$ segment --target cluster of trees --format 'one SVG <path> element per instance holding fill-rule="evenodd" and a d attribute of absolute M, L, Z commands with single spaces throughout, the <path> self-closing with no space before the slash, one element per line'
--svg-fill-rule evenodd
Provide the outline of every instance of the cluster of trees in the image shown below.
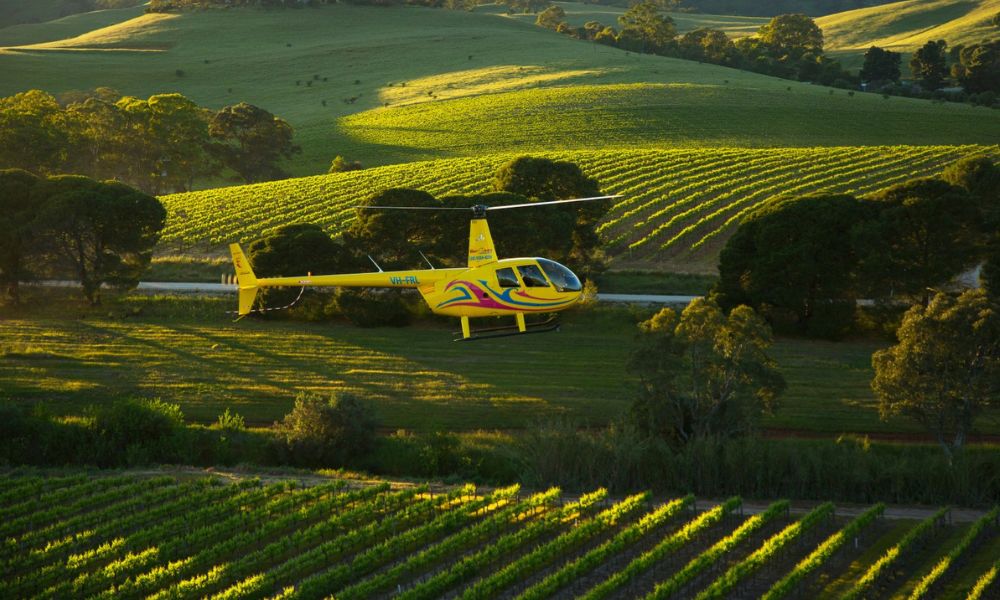
<path fill-rule="evenodd" d="M 868 298 L 883 306 L 915 302 L 927 305 L 933 289 L 945 286 L 957 275 L 986 262 L 984 285 L 994 290 L 998 283 L 990 279 L 1000 258 L 998 251 L 1000 171 L 987 157 L 970 157 L 953 164 L 938 178 L 919 179 L 899 184 L 864 199 L 843 195 L 818 195 L 801 198 L 777 198 L 767 203 L 744 220 L 720 254 L 720 279 L 715 290 L 722 305 L 728 309 L 743 303 L 754 307 L 775 325 L 792 326 L 806 335 L 836 338 L 850 331 L 855 322 L 857 298 Z"/>
<path fill-rule="evenodd" d="M 858 297 L 873 299 L 884 314 L 891 314 L 901 305 L 913 304 L 894 333 L 899 343 L 872 356 L 875 375 L 873 385 L 883 417 L 901 413 L 915 419 L 933 434 L 951 459 L 968 437 L 977 416 L 1000 400 L 1000 284 L 997 280 L 1000 260 L 1000 170 L 988 158 L 970 157 L 953 164 L 938 178 L 919 179 L 894 186 L 862 200 L 846 195 L 822 195 L 775 199 L 753 213 L 740 226 L 720 255 L 720 279 L 711 297 L 732 314 L 751 306 L 774 325 L 789 326 L 808 335 L 836 338 L 850 332 L 856 322 Z M 976 265 L 983 265 L 983 289 L 967 291 L 957 297 L 941 291 L 954 277 Z"/>
<path fill-rule="evenodd" d="M 69 175 L 41 178 L 23 170 L 0 170 L 0 284 L 7 299 L 16 304 L 20 300 L 19 283 L 40 272 L 76 279 L 82 286 L 84 294 L 92 304 L 100 304 L 101 285 L 134 286 L 147 266 L 166 219 L 166 211 L 157 199 L 119 182 L 99 182 L 86 177 Z"/>
<path fill-rule="evenodd" d="M 225 107 L 215 113 L 201 107 L 179 93 L 155 95 L 145 100 L 122 95 L 108 88 L 99 88 L 93 92 L 68 95 L 63 104 L 49 93 L 33 90 L 0 99 L 0 168 L 19 168 L 46 175 L 61 173 L 79 173 L 103 180 L 119 180 L 151 194 L 190 190 L 194 179 L 221 174 L 227 168 L 247 183 L 288 177 L 279 164 L 300 150 L 293 142 L 293 129 L 287 122 L 258 107 L 245 103 Z"/>
<path fill-rule="evenodd" d="M 874 46 L 867 51 L 860 75 L 867 88 L 895 95 L 917 95 L 955 101 L 966 101 L 987 106 L 996 104 L 1000 90 L 1000 41 L 985 41 L 967 46 L 959 45 L 949 48 L 944 39 L 927 42 L 914 53 L 909 63 L 910 72 L 915 86 L 904 86 L 899 83 L 902 75 L 900 54 Z M 962 94 L 937 92 L 952 83 L 963 88 Z"/>
<path fill-rule="evenodd" d="M 678 36 L 674 20 L 661 13 L 663 7 L 651 0 L 644 0 L 631 6 L 618 20 L 619 29 L 593 21 L 581 27 L 572 27 L 565 22 L 565 12 L 560 6 L 551 6 L 539 14 L 536 24 L 579 38 L 614 46 L 630 51 L 676 57 L 743 69 L 780 77 L 847 87 L 854 85 L 857 78 L 843 69 L 839 62 L 824 56 L 822 31 L 809 16 L 801 14 L 787 14 L 774 17 L 758 31 L 757 35 L 732 41 L 724 31 L 702 28 Z"/>
<path fill-rule="evenodd" d="M 318 226 L 309 224 L 289 225 L 250 245 L 247 251 L 259 276 L 290 276 L 307 272 L 337 273 L 370 270 L 369 254 L 387 269 L 426 268 L 425 256 L 437 267 L 464 266 L 467 252 L 469 214 L 456 211 L 424 211 L 420 212 L 364 210 L 364 206 L 470 207 L 477 204 L 496 205 L 595 196 L 600 194 L 598 182 L 586 176 L 574 163 L 531 157 L 518 157 L 500 167 L 492 183 L 495 192 L 482 195 L 436 198 L 424 191 L 407 189 L 390 189 L 374 195 L 363 204 L 354 223 L 339 240 L 334 240 Z M 604 268 L 604 258 L 595 228 L 608 207 L 604 201 L 517 211 L 499 211 L 490 215 L 490 227 L 500 256 L 544 256 L 568 265 L 584 277 L 592 277 Z M 338 289 L 332 302 L 320 309 L 315 302 L 305 302 L 299 315 L 308 318 L 339 312 L 361 325 L 404 325 L 421 301 L 409 302 L 403 291 Z M 270 305 L 283 305 L 294 298 L 294 291 L 269 291 L 266 300 Z"/>

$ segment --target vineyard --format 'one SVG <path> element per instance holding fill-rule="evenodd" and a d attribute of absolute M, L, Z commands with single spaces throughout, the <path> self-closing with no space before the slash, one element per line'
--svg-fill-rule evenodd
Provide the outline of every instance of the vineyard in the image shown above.
<path fill-rule="evenodd" d="M 329 479 L 310 485 L 295 482 L 265 483 L 250 478 L 227 483 L 211 478 L 61 475 L 10 473 L 0 479 L 0 596 L 7 598 L 391 598 L 698 598 L 995 598 L 1000 594 L 998 509 L 976 516 L 971 523 L 953 523 L 946 507 L 922 521 L 884 518 L 884 504 L 842 511 L 830 502 L 793 511 L 787 500 L 760 507 L 745 507 L 739 497 L 710 503 L 689 496 L 654 501 L 647 492 L 612 500 L 603 489 L 569 498 L 555 488 L 533 494 L 514 486 L 484 491 L 468 485 L 433 491 L 425 485 L 355 484 Z"/>
<path fill-rule="evenodd" d="M 863 195 L 912 178 L 938 174 L 948 163 L 975 153 L 999 154 L 997 146 L 903 146 L 899 147 L 656 149 L 631 149 L 549 152 L 537 155 L 578 163 L 589 176 L 597 178 L 604 192 L 624 195 L 608 212 L 599 229 L 615 266 L 665 267 L 683 271 L 713 272 L 719 249 L 745 214 L 775 195 L 798 195 L 822 191 Z M 219 251 L 230 241 L 248 242 L 286 223 L 316 222 L 335 235 L 351 223 L 357 201 L 391 187 L 421 188 L 437 196 L 486 192 L 495 169 L 516 155 L 491 154 L 480 157 L 438 160 L 239 187 L 172 195 L 162 198 L 170 214 L 164 240 L 170 252 Z"/>

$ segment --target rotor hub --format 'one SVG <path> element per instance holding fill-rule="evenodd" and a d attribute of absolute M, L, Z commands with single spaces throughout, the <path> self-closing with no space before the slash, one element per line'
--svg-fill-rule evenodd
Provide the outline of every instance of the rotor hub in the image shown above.
<path fill-rule="evenodd" d="M 472 206 L 473 214 L 473 218 L 482 219 L 486 218 L 486 212 L 488 208 L 486 205 L 479 204 L 481 205 L 476 205 Z"/>

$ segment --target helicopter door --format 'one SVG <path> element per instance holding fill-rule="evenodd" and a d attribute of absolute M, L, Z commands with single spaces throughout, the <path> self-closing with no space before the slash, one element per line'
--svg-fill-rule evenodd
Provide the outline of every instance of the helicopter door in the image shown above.
<path fill-rule="evenodd" d="M 549 284 L 539 267 L 532 264 L 522 265 L 517 267 L 523 281 L 526 287 L 549 287 Z"/>
<path fill-rule="evenodd" d="M 502 268 L 496 270 L 497 281 L 500 288 L 516 288 L 521 286 L 514 272 L 513 268 Z"/>

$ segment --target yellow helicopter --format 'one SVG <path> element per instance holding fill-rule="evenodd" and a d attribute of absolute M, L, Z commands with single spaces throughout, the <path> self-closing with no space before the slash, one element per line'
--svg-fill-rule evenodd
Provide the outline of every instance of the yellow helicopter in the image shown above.
<path fill-rule="evenodd" d="M 434 313 L 461 318 L 461 341 L 555 330 L 552 320 L 530 324 L 525 319 L 525 314 L 557 312 L 570 307 L 578 301 L 582 291 L 581 281 L 570 269 L 554 261 L 539 257 L 498 259 L 486 218 L 487 211 L 612 199 L 620 196 L 600 196 L 595 197 L 495 206 L 476 205 L 469 208 L 447 207 L 410 207 L 370 206 L 364 208 L 378 210 L 454 210 L 471 211 L 467 267 L 395 271 L 380 271 L 365 273 L 269 278 L 257 278 L 249 261 L 238 244 L 230 244 L 238 286 L 239 300 L 238 314 L 240 318 L 252 313 L 258 289 L 270 287 L 330 287 L 416 288 Z M 471 331 L 469 318 L 515 316 L 516 326 L 501 327 Z"/>

